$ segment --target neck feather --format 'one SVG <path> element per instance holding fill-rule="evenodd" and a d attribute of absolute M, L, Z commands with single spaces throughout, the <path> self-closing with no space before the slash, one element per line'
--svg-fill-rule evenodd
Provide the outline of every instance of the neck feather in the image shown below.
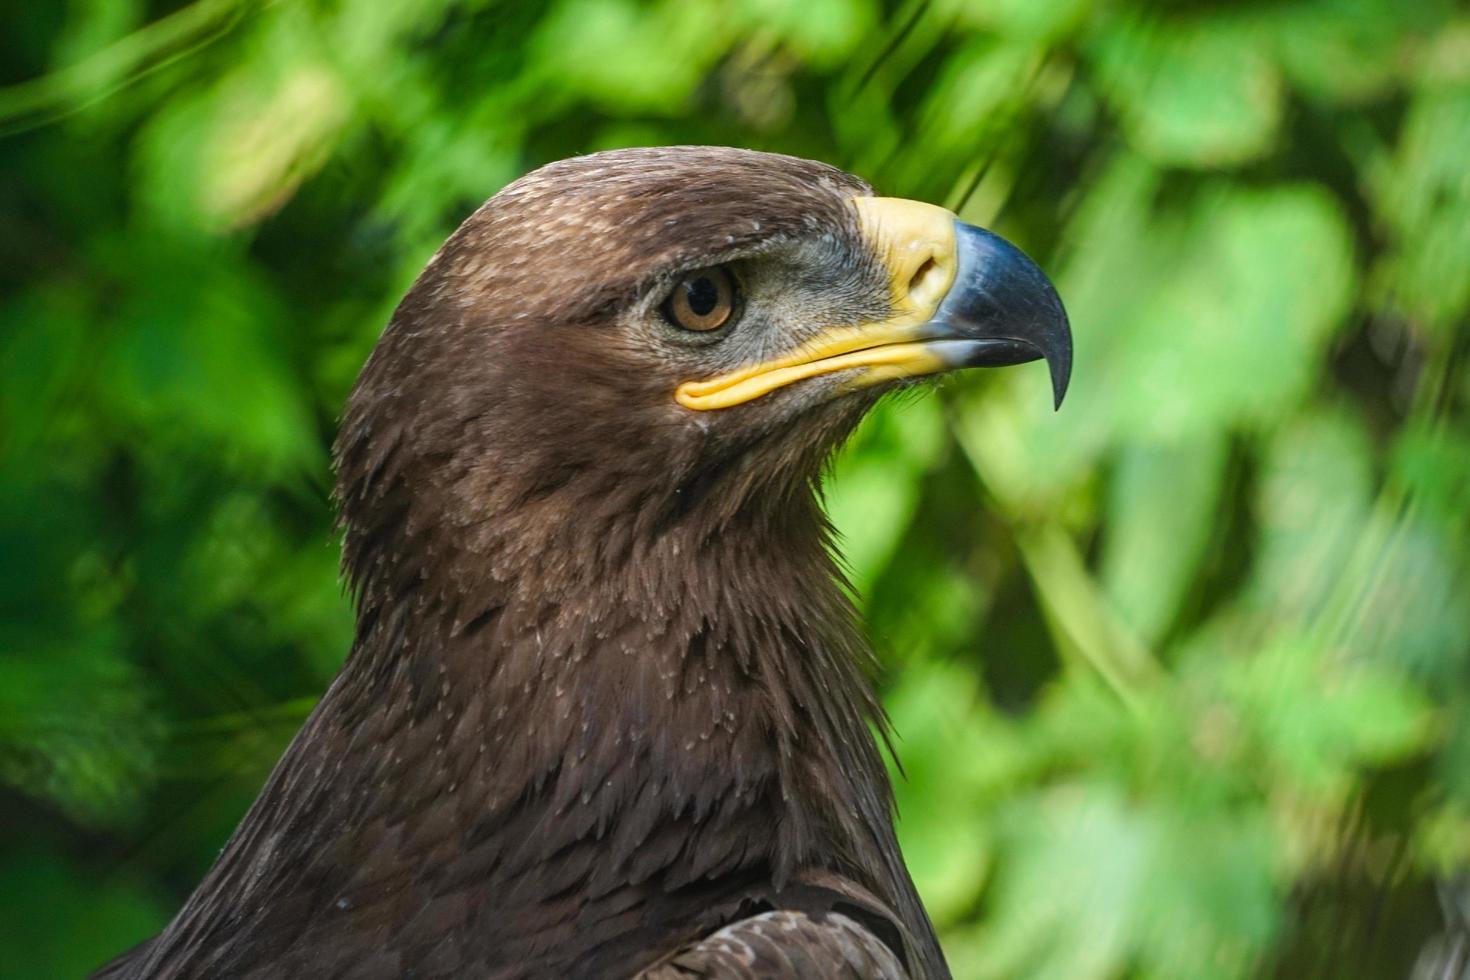
<path fill-rule="evenodd" d="M 888 785 L 870 728 L 882 721 L 867 675 L 870 657 L 825 543 L 822 516 L 804 488 L 783 502 L 727 516 L 716 528 L 686 509 L 649 516 L 624 504 L 563 506 L 561 494 L 517 502 L 515 522 L 458 528 L 453 543 L 419 532 L 423 568 L 409 555 L 375 563 L 364 588 L 358 643 L 341 696 L 344 715 L 354 716 L 397 700 L 405 717 L 445 732 L 445 752 L 495 760 L 484 780 L 490 809 L 542 787 L 554 809 L 584 802 L 589 819 L 616 821 L 650 790 L 640 780 L 652 778 L 664 814 L 715 809 L 728 799 L 766 799 L 785 810 L 769 863 L 783 877 L 831 849 L 869 851 L 867 820 L 887 826 Z"/>

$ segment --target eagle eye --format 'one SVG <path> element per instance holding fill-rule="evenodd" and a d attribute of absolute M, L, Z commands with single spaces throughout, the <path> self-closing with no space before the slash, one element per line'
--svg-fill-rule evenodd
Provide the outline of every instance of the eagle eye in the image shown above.
<path fill-rule="evenodd" d="M 686 330 L 698 332 L 710 332 L 723 326 L 731 319 L 738 298 L 735 280 L 728 270 L 721 266 L 691 272 L 679 280 L 662 306 L 663 315 L 671 324 Z"/>

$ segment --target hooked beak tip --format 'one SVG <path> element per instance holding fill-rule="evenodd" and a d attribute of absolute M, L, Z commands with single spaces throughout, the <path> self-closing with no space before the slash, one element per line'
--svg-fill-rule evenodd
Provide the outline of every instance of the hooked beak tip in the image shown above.
<path fill-rule="evenodd" d="M 955 220 L 957 267 L 952 287 L 936 311 L 930 326 L 940 335 L 967 342 L 971 353 L 963 366 L 1000 366 L 1044 358 L 1048 365 L 1056 410 L 1060 408 L 1069 385 L 1072 365 L 1072 340 L 1068 317 L 1054 286 L 1040 268 L 1016 246 L 990 231 Z"/>

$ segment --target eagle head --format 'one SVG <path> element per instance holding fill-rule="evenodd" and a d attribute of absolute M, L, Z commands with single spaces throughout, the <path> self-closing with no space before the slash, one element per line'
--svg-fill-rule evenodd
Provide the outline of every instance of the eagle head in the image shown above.
<path fill-rule="evenodd" d="M 612 150 L 550 164 L 508 185 L 466 220 L 439 250 L 395 312 L 349 401 L 336 450 L 349 566 L 360 577 L 371 549 L 394 537 L 467 531 L 493 521 L 508 535 L 520 520 L 543 528 L 575 524 L 587 536 L 625 542 L 698 510 L 706 522 L 723 525 L 742 512 L 777 516 L 809 492 L 825 459 L 883 392 L 956 368 L 1047 360 L 1058 404 L 1067 385 L 1071 356 L 1068 321 L 1055 291 L 1036 265 L 1012 245 L 934 205 L 875 196 L 865 183 L 828 165 L 781 155 L 715 146 Z M 437 553 L 456 548 L 447 541 L 422 545 Z"/>

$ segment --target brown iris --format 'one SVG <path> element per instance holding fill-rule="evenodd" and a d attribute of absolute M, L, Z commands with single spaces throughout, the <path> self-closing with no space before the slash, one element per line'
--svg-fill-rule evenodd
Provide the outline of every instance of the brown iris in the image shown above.
<path fill-rule="evenodd" d="M 670 323 L 687 330 L 701 332 L 713 331 L 727 323 L 733 313 L 736 300 L 735 280 L 725 268 L 715 267 L 689 273 L 677 283 L 662 309 Z"/>

